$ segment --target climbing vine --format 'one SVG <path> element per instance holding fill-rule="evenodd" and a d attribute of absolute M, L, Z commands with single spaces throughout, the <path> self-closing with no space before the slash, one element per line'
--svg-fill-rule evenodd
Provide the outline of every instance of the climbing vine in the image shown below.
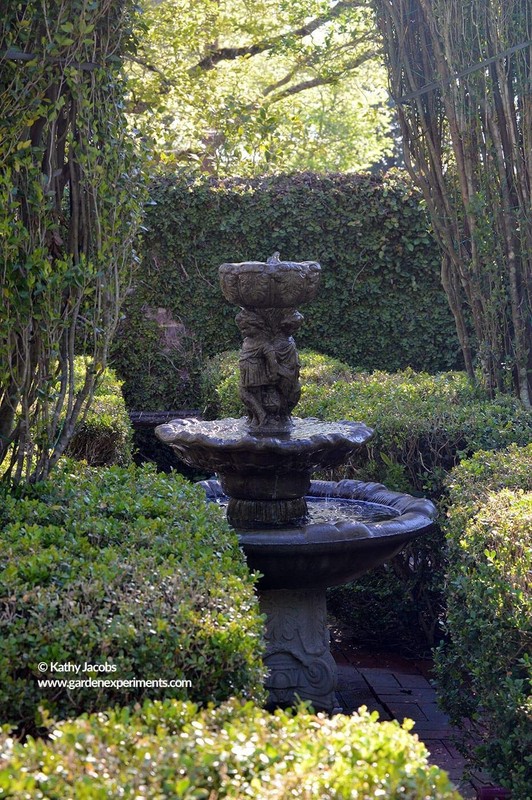
<path fill-rule="evenodd" d="M 160 175 L 150 185 L 152 203 L 147 212 L 141 267 L 124 308 L 125 319 L 114 342 L 114 365 L 123 379 L 126 402 L 135 410 L 167 410 L 199 405 L 198 384 L 206 357 L 242 345 L 234 314 L 239 310 L 222 299 L 217 268 L 226 261 L 264 260 L 277 249 L 286 260 L 318 260 L 322 267 L 322 279 L 317 298 L 300 309 L 305 320 L 296 337 L 298 344 L 343 360 L 355 368 L 396 370 L 411 366 L 419 370 L 437 371 L 461 366 L 458 340 L 440 281 L 438 252 L 418 195 L 404 174 L 391 172 L 385 176 L 300 173 L 251 179 L 215 179 Z"/>
<path fill-rule="evenodd" d="M 124 92 L 121 55 L 132 45 L 134 9 L 128 0 L 30 0 L 24 3 L 6 0 L 0 24 L 0 100 L 3 110 L 0 120 L 0 260 L 2 312 L 0 323 L 0 467 L 4 476 L 17 482 L 45 478 L 67 446 L 77 421 L 86 413 L 99 376 L 105 367 L 109 347 L 135 259 L 133 244 L 143 204 L 142 176 L 122 111 Z M 84 353 L 87 362 L 86 377 L 80 386 L 74 386 L 74 353 Z"/>

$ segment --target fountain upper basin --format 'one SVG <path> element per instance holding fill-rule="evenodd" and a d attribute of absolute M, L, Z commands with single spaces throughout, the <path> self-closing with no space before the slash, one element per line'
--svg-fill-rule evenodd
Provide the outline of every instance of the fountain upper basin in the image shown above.
<path fill-rule="evenodd" d="M 317 262 L 299 262 L 280 261 L 276 255 L 266 262 L 257 262 L 227 263 L 220 266 L 219 271 L 220 282 L 223 295 L 232 304 L 249 308 L 291 308 L 311 301 L 316 295 L 320 279 L 321 268 Z"/>
<path fill-rule="evenodd" d="M 389 509 L 389 519 L 366 522 L 340 519 L 336 522 L 314 522 L 273 530 L 237 530 L 239 541 L 245 553 L 249 568 L 262 574 L 258 584 L 260 589 L 317 589 L 340 585 L 356 578 L 393 557 L 413 538 L 433 528 L 437 510 L 430 501 L 405 494 L 389 491 L 382 484 L 345 480 L 340 482 L 312 481 L 308 498 L 335 498 L 385 506 Z M 209 500 L 218 500 L 223 493 L 218 481 L 210 480 L 201 483 Z"/>

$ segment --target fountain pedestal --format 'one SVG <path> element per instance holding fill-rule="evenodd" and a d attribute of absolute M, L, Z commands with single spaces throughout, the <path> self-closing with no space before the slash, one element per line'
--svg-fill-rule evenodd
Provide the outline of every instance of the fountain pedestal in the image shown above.
<path fill-rule="evenodd" d="M 266 646 L 264 661 L 270 672 L 264 684 L 268 692 L 268 708 L 293 706 L 300 699 L 309 700 L 316 710 L 332 712 L 336 709 L 336 665 L 330 652 L 325 591 L 308 589 L 310 590 L 259 590 L 260 609 L 267 617 L 265 636 Z"/>

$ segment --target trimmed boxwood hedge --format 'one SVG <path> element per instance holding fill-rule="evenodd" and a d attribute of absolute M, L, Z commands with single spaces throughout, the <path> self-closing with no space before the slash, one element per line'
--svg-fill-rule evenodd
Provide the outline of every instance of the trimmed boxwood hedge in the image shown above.
<path fill-rule="evenodd" d="M 449 503 L 445 531 L 448 543 L 447 608 L 446 623 L 449 639 L 437 652 L 437 666 L 442 704 L 453 720 L 459 724 L 466 716 L 472 721 L 464 752 L 469 758 L 487 768 L 495 780 L 511 789 L 514 800 L 529 800 L 532 783 L 532 593 L 530 583 L 532 568 L 532 444 L 522 448 L 514 446 L 500 453 L 479 452 L 452 471 L 448 479 Z"/>
<path fill-rule="evenodd" d="M 22 730 L 31 730 L 41 722 L 40 705 L 52 715 L 70 715 L 153 697 L 171 696 L 202 702 L 221 701 L 233 695 L 262 698 L 262 618 L 258 611 L 253 582 L 236 539 L 216 505 L 206 503 L 202 490 L 176 475 L 158 475 L 151 469 L 125 468 L 91 469 L 69 461 L 49 479 L 16 496 L 3 489 L 0 499 L 0 720 L 20 725 Z M 38 678 L 90 678 L 190 680 L 191 687 L 38 688 Z M 38 663 L 112 664 L 116 669 L 112 674 L 39 672 Z"/>
<path fill-rule="evenodd" d="M 461 800 L 443 771 L 427 763 L 427 751 L 421 742 L 396 722 L 378 722 L 376 713 L 369 715 L 365 710 L 351 716 L 317 717 L 302 709 L 295 715 L 280 711 L 270 714 L 249 703 L 241 705 L 234 701 L 199 713 L 195 706 L 174 701 L 148 702 L 134 712 L 124 709 L 59 724 L 48 742 L 29 740 L 24 746 L 7 739 L 0 743 L 0 796 L 26 800 L 102 800 L 106 798 L 198 800 L 203 799 L 308 800 L 359 798 L 365 800 L 382 797 L 388 800 Z"/>
<path fill-rule="evenodd" d="M 275 250 L 288 260 L 318 260 L 322 266 L 322 283 L 316 300 L 300 309 L 306 318 L 298 337 L 299 346 L 318 350 L 359 368 L 397 370 L 408 366 L 429 372 L 462 367 L 462 362 L 454 324 L 440 280 L 440 258 L 419 193 L 403 173 L 391 172 L 384 175 L 319 175 L 308 173 L 247 179 L 198 179 L 181 175 L 159 177 L 151 184 L 152 205 L 147 214 L 142 263 L 134 289 L 125 302 L 125 318 L 115 338 L 114 363 L 125 383 L 124 390 L 128 407 L 137 410 L 164 410 L 196 406 L 203 361 L 220 351 L 240 346 L 241 338 L 234 319 L 237 309 L 222 299 L 217 268 L 226 261 L 266 260 Z"/>
<path fill-rule="evenodd" d="M 91 466 L 106 466 L 117 465 L 126 466 L 132 462 L 133 431 L 122 394 L 122 382 L 116 376 L 114 370 L 107 368 L 100 379 L 94 395 L 93 401 L 85 418 L 77 424 L 67 450 L 67 455 L 78 460 L 84 460 Z M 76 357 L 75 362 L 75 383 L 80 386 L 84 377 L 85 363 L 83 357 Z"/>

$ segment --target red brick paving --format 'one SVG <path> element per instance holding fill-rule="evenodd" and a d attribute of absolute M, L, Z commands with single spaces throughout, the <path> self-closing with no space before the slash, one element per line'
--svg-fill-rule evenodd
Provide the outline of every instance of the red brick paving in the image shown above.
<path fill-rule="evenodd" d="M 466 761 L 456 748 L 453 742 L 460 735 L 460 731 L 452 726 L 446 714 L 438 707 L 435 690 L 430 682 L 432 663 L 429 659 L 417 660 L 403 658 L 394 654 L 362 651 L 349 643 L 345 636 L 336 635 L 333 630 L 331 648 L 338 667 L 338 684 L 337 697 L 343 713 L 351 713 L 363 704 L 371 711 L 378 710 L 380 719 L 396 719 L 401 722 L 406 717 L 415 721 L 413 731 L 426 746 L 430 754 L 430 762 L 446 770 L 464 799 L 471 800 L 482 796 L 484 790 L 492 786 L 488 776 L 478 773 L 466 774 Z"/>

